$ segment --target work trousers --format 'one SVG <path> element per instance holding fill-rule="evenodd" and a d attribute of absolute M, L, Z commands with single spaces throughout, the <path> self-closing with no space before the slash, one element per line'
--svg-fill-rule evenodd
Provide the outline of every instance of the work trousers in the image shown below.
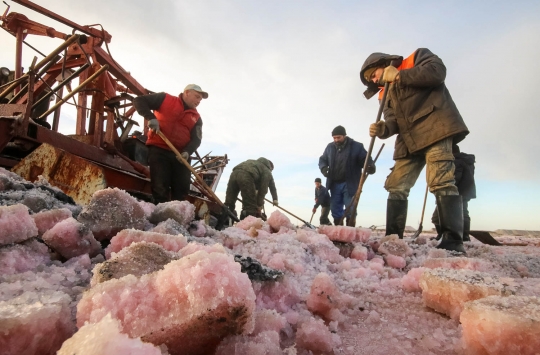
<path fill-rule="evenodd" d="M 236 201 L 239 193 L 241 193 L 243 209 L 249 215 L 256 216 L 258 211 L 257 202 L 257 190 L 252 176 L 247 172 L 238 168 L 232 172 L 227 186 L 225 204 L 231 211 L 235 210 Z"/>
<path fill-rule="evenodd" d="M 330 206 L 321 206 L 320 225 L 331 225 L 331 223 L 328 217 L 329 215 L 330 210 Z"/>
<path fill-rule="evenodd" d="M 184 200 L 189 191 L 191 173 L 189 169 L 176 159 L 175 153 L 169 150 L 150 145 L 148 148 L 148 161 L 150 169 L 151 186 L 153 198 L 155 204 L 166 202 L 173 200 Z"/>
<path fill-rule="evenodd" d="M 389 199 L 400 200 L 407 200 L 409 194 L 424 166 L 426 166 L 426 180 L 430 191 L 436 195 L 459 195 L 458 190 L 455 185 L 454 174 L 454 157 L 452 153 L 452 137 L 437 142 L 418 153 L 413 154 L 406 158 L 396 160 L 395 164 L 387 178 L 385 184 L 385 188 L 389 193 Z"/>
<path fill-rule="evenodd" d="M 331 200 L 331 209 L 332 217 L 336 220 L 342 218 L 344 215 L 345 209 L 350 205 L 353 195 L 350 194 L 347 187 L 347 182 L 342 182 L 338 183 L 332 183 L 332 186 L 330 190 Z M 355 211 L 353 219 L 356 217 L 356 211 Z M 350 218 L 350 213 L 346 217 L 346 218 Z"/>

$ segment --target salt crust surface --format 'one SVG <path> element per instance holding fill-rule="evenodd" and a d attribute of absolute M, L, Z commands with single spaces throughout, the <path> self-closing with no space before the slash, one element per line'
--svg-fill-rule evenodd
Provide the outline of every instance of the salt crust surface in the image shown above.
<path fill-rule="evenodd" d="M 39 242 L 34 238 L 31 239 L 19 244 L 14 244 L 0 248 L 0 275 L 10 275 L 36 269 L 39 265 L 47 265 L 51 263 L 51 260 L 47 246 L 43 243 Z"/>
<path fill-rule="evenodd" d="M 371 230 L 367 228 L 356 227 L 342 226 L 333 226 L 321 225 L 318 229 L 318 233 L 325 234 L 331 241 L 348 242 L 366 242 L 369 238 L 371 234 Z"/>
<path fill-rule="evenodd" d="M 195 206 L 187 201 L 169 201 L 171 202 L 159 203 L 155 208 L 149 217 L 149 221 L 154 224 L 157 224 L 164 221 L 168 219 L 172 219 L 185 227 L 195 218 Z"/>
<path fill-rule="evenodd" d="M 31 238 L 37 236 L 38 230 L 34 221 L 30 216 L 28 209 L 29 208 L 22 204 L 17 204 L 12 206 L 0 206 L 0 246 L 18 242 L 21 242 Z"/>
<path fill-rule="evenodd" d="M 172 235 L 153 232 L 148 232 L 132 229 L 127 229 L 121 231 L 112 238 L 109 245 L 105 250 L 105 254 L 108 260 L 113 252 L 118 252 L 133 243 L 142 241 L 151 242 L 162 246 L 165 250 L 177 252 L 187 245 L 187 238 L 181 235 Z"/>
<path fill-rule="evenodd" d="M 94 324 L 88 324 L 81 327 L 74 336 L 64 342 L 61 348 L 56 355 L 104 355 L 108 354 L 121 355 L 163 355 L 161 349 L 151 344 L 142 342 L 139 338 L 131 338 L 120 332 L 120 323 L 108 313 L 103 319 Z"/>
<path fill-rule="evenodd" d="M 531 355 L 538 354 L 540 347 L 540 297 L 512 296 L 507 297 L 495 296 L 490 296 L 478 300 L 466 303 L 460 318 L 463 329 L 463 341 L 466 354 L 485 354 L 502 355 L 510 354 Z"/>
<path fill-rule="evenodd" d="M 91 257 L 98 255 L 102 250 L 100 243 L 96 241 L 90 229 L 72 217 L 70 217 L 59 222 L 43 234 L 42 239 L 46 244 L 65 258 L 69 259 L 83 254 L 87 254 Z"/>
<path fill-rule="evenodd" d="M 53 227 L 59 222 L 65 219 L 72 217 L 72 213 L 68 208 L 64 208 L 57 209 L 47 210 L 31 215 L 38 229 L 38 235 L 42 236 L 45 232 Z"/>

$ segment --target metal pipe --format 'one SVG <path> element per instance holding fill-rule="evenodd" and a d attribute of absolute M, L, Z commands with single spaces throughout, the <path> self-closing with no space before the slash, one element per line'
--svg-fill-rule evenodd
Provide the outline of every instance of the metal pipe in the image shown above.
<path fill-rule="evenodd" d="M 16 43 L 15 64 L 14 79 L 19 79 L 22 75 L 22 44 L 24 36 L 23 35 L 23 31 L 22 27 L 18 27 L 17 29 L 16 36 Z M 16 87 L 15 88 L 15 93 L 18 93 L 20 90 L 20 86 Z"/>
<path fill-rule="evenodd" d="M 104 65 L 97 71 L 91 76 L 77 87 L 70 93 L 64 98 L 57 103 L 51 108 L 39 117 L 38 119 L 41 119 L 47 116 L 57 108 L 72 97 L 92 81 L 99 76 L 108 69 L 108 65 Z"/>
<path fill-rule="evenodd" d="M 49 68 L 56 64 L 57 61 L 61 58 L 60 56 L 56 56 L 55 58 L 48 63 L 41 69 L 39 73 L 36 74 L 36 79 L 41 77 L 47 72 Z M 17 94 L 13 96 L 13 98 L 7 103 L 16 103 L 16 101 L 20 99 L 26 92 L 28 88 L 28 82 Z M 22 78 L 23 79 L 27 77 Z"/>
<path fill-rule="evenodd" d="M 33 109 L 43 101 L 48 99 L 55 93 L 62 88 L 67 84 L 75 77 L 79 76 L 81 72 L 85 70 L 89 65 L 88 63 L 85 63 L 82 67 L 75 72 L 70 75 L 70 76 L 66 78 L 60 83 L 51 91 L 49 92 L 36 102 L 32 107 L 32 109 Z"/>

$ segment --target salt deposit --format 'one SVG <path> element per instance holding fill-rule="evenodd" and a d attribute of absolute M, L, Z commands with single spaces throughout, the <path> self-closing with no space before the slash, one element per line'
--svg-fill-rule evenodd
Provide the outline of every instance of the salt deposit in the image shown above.
<path fill-rule="evenodd" d="M 112 238 L 109 245 L 105 250 L 106 257 L 110 258 L 112 252 L 118 252 L 133 243 L 142 241 L 151 242 L 162 246 L 166 250 L 177 252 L 187 245 L 187 238 L 181 235 L 172 235 L 153 232 L 148 232 L 132 229 L 127 229 L 121 231 Z"/>
<path fill-rule="evenodd" d="M 45 244 L 37 241 L 36 239 L 31 239 L 19 244 L 15 244 L 1 248 L 0 249 L 0 275 L 9 275 L 21 273 L 26 271 L 33 270 L 39 266 L 51 264 L 51 260 L 49 250 Z"/>
<path fill-rule="evenodd" d="M 0 206 L 0 246 L 23 241 L 38 235 L 38 230 L 34 221 L 30 216 L 28 209 L 29 208 L 22 204 L 18 204 L 11 206 Z"/>
<path fill-rule="evenodd" d="M 186 201 L 171 201 L 167 202 L 158 204 L 149 217 L 149 221 L 152 223 L 157 224 L 164 221 L 168 219 L 172 219 L 185 227 L 194 219 L 195 215 L 195 206 L 190 203 Z"/>
<path fill-rule="evenodd" d="M 101 246 L 95 239 L 90 229 L 73 218 L 70 217 L 59 222 L 43 234 L 42 238 L 45 243 L 54 250 L 67 259 L 84 254 L 89 254 L 90 257 L 94 257 L 101 252 Z"/>
<path fill-rule="evenodd" d="M 494 296 L 489 297 L 466 303 L 460 318 L 463 328 L 463 339 L 466 354 L 478 354 L 505 355 L 509 354 L 532 355 L 538 354 L 540 350 L 540 297 L 528 297 L 512 296 L 506 297 Z"/>
<path fill-rule="evenodd" d="M 68 218 L 72 217 L 72 213 L 69 209 L 65 208 L 55 209 L 43 211 L 32 215 L 32 217 L 38 229 L 38 235 L 42 236 L 45 232 L 53 227 L 59 222 Z"/>
<path fill-rule="evenodd" d="M 361 242 L 366 242 L 369 238 L 371 234 L 371 230 L 367 228 L 354 227 L 344 226 L 335 226 L 321 225 L 318 229 L 319 233 L 327 235 L 329 239 L 333 241 L 346 242 L 352 242 L 356 241 Z"/>

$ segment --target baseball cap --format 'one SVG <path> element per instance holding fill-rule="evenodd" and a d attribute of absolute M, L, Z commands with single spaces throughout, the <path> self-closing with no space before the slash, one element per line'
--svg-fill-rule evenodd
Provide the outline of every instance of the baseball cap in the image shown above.
<path fill-rule="evenodd" d="M 189 90 L 193 90 L 198 92 L 201 93 L 203 98 L 205 99 L 209 96 L 207 92 L 203 91 L 199 85 L 193 84 L 189 84 L 185 87 L 184 91 Z"/>

